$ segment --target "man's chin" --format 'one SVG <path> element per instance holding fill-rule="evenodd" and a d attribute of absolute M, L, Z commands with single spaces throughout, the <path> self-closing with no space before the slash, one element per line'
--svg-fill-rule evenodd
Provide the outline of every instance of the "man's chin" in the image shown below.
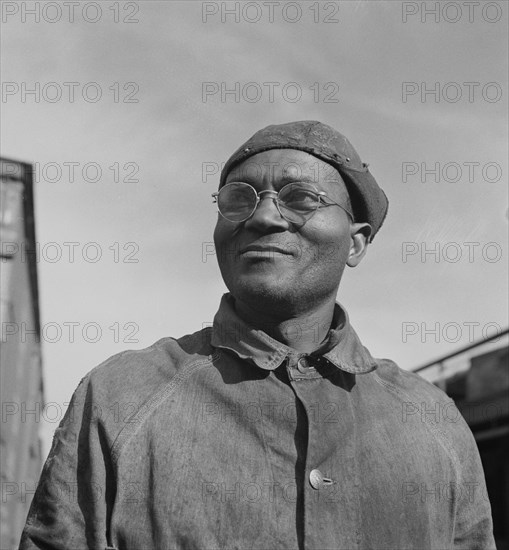
<path fill-rule="evenodd" d="M 229 286 L 230 292 L 236 299 L 248 304 L 254 309 L 264 308 L 268 311 L 279 312 L 286 312 L 293 311 L 298 304 L 297 288 L 295 284 L 272 277 L 258 277 L 251 273 L 249 277 L 240 277 L 236 280 L 234 285 Z"/>

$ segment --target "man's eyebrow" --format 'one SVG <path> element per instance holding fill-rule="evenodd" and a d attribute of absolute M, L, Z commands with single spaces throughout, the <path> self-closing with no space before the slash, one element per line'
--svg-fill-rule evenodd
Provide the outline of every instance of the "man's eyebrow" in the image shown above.
<path fill-rule="evenodd" d="M 280 182 L 294 182 L 298 181 L 309 182 L 315 182 L 316 178 L 312 175 L 308 174 L 309 175 L 304 175 L 299 172 L 292 172 L 288 173 L 286 172 L 281 175 Z"/>
<path fill-rule="evenodd" d="M 316 174 L 303 174 L 299 173 L 295 174 L 290 173 L 290 174 L 287 173 L 282 175 L 280 179 L 280 183 L 288 183 L 295 182 L 299 181 L 308 183 L 317 184 L 317 185 L 324 182 L 335 182 L 340 183 L 342 180 L 337 174 L 331 173 L 325 175 L 321 178 L 318 178 Z"/>

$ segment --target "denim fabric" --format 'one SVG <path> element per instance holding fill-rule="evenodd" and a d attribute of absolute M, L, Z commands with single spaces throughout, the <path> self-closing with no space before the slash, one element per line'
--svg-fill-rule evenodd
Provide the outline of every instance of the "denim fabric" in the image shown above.
<path fill-rule="evenodd" d="M 66 415 L 56 432 L 22 536 L 21 549 L 214 549 L 466 549 L 495 549 L 490 511 L 481 464 L 473 436 L 450 399 L 436 387 L 387 360 L 375 360 L 361 344 L 340 305 L 336 306 L 333 327 L 325 344 L 311 355 L 300 354 L 245 324 L 236 316 L 230 295 L 224 296 L 212 327 L 178 339 L 164 338 L 145 350 L 119 353 L 89 373 L 78 386 Z"/>

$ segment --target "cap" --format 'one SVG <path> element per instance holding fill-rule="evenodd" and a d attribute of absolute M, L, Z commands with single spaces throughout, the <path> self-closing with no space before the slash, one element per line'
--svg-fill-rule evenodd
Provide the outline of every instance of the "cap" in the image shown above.
<path fill-rule="evenodd" d="M 369 223 L 372 228 L 371 241 L 384 222 L 388 208 L 388 199 L 368 169 L 368 165 L 362 162 L 357 152 L 347 138 L 330 126 L 317 121 L 298 121 L 277 125 L 271 125 L 256 132 L 253 136 L 234 152 L 232 156 L 226 162 L 221 174 L 219 187 L 223 186 L 229 172 L 236 166 L 248 158 L 261 152 L 273 149 L 294 149 L 304 151 L 322 160 L 337 169 L 345 183 L 353 205 L 355 221 Z"/>

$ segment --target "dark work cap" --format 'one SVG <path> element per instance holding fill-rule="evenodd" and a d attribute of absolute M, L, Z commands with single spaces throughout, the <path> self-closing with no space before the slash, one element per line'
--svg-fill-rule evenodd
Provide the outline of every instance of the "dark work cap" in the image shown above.
<path fill-rule="evenodd" d="M 219 187 L 224 185 L 227 175 L 234 167 L 250 157 L 264 151 L 274 149 L 292 149 L 301 150 L 310 154 L 333 166 L 340 174 L 345 182 L 354 210 L 355 222 L 368 222 L 372 228 L 371 241 L 379 230 L 386 216 L 388 208 L 388 200 L 385 194 L 369 171 L 368 165 L 362 162 L 359 156 L 347 138 L 331 127 L 317 121 L 298 121 L 279 125 L 272 125 L 258 131 L 229 158 L 222 170 Z"/>

